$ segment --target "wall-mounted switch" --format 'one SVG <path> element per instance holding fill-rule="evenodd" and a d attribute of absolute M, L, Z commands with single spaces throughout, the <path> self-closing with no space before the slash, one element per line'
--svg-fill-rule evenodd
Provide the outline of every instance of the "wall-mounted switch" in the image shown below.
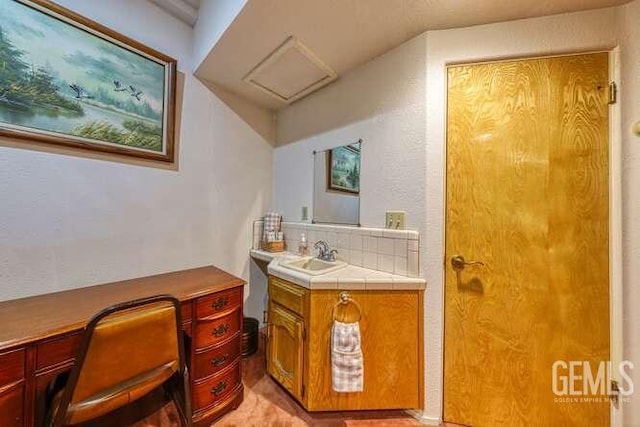
<path fill-rule="evenodd" d="M 405 211 L 387 211 L 385 218 L 385 228 L 390 229 L 396 229 L 405 230 Z"/>

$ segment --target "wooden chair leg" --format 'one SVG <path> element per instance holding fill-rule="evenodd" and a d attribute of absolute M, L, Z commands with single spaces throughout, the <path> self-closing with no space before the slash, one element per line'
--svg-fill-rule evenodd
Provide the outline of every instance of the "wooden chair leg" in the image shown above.
<path fill-rule="evenodd" d="M 186 424 L 187 427 L 192 427 L 193 423 L 193 417 L 191 401 L 190 382 L 188 369 L 185 365 L 184 370 L 182 377 L 183 393 Z"/>

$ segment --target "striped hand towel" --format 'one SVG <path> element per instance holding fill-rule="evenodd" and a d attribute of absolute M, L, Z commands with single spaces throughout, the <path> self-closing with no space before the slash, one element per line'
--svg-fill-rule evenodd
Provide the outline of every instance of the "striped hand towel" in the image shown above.
<path fill-rule="evenodd" d="M 265 215 L 264 220 L 263 241 L 268 241 L 267 234 L 272 232 L 275 233 L 279 232 L 281 228 L 282 215 L 278 213 L 272 212 L 267 212 Z"/>
<path fill-rule="evenodd" d="M 343 323 L 335 320 L 332 327 L 331 346 L 332 384 L 333 390 L 337 392 L 362 392 L 364 375 L 363 356 L 361 346 L 361 336 L 358 322 L 352 323 Z"/>
<path fill-rule="evenodd" d="M 273 231 L 277 232 L 280 231 L 282 215 L 278 213 L 272 212 L 266 212 L 264 219 L 264 227 L 265 231 Z"/>

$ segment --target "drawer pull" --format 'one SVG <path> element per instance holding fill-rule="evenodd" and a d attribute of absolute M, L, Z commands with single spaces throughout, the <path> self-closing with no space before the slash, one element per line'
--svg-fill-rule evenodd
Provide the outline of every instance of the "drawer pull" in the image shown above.
<path fill-rule="evenodd" d="M 229 301 L 227 297 L 221 297 L 217 299 L 212 303 L 212 308 L 214 308 L 214 310 L 219 311 L 226 307 Z"/>
<path fill-rule="evenodd" d="M 227 386 L 227 381 L 223 380 L 211 389 L 211 394 L 215 395 L 213 396 L 218 396 L 222 394 L 226 388 Z"/>
<path fill-rule="evenodd" d="M 229 324 L 222 324 L 218 327 L 213 329 L 212 334 L 216 337 L 220 337 L 226 334 L 229 329 Z"/>
<path fill-rule="evenodd" d="M 211 360 L 211 364 L 215 367 L 219 367 L 223 365 L 227 362 L 229 355 L 227 352 L 226 354 L 216 357 Z"/>

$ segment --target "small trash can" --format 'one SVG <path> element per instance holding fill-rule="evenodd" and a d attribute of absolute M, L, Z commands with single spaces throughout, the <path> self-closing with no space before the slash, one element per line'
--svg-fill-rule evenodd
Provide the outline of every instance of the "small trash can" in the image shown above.
<path fill-rule="evenodd" d="M 244 317 L 243 323 L 242 344 L 242 356 L 246 358 L 254 354 L 258 349 L 258 332 L 259 322 L 257 319 L 253 318 Z"/>

